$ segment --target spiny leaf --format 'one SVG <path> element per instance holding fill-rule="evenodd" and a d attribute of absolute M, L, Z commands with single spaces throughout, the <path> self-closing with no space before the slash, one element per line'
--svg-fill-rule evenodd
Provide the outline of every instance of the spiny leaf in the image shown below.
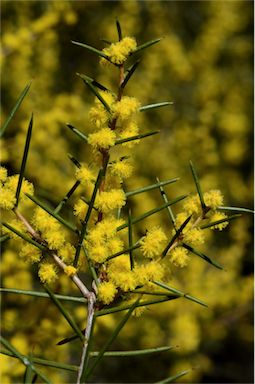
<path fill-rule="evenodd" d="M 84 80 L 81 74 L 77 73 L 77 75 L 83 79 L 83 81 L 90 89 L 103 105 L 109 114 L 111 114 L 111 110 L 109 106 L 97 90 L 92 84 L 90 81 L 86 80 Z"/>
<path fill-rule="evenodd" d="M 160 287 L 165 289 L 173 293 L 175 293 L 181 297 L 183 297 L 187 299 L 197 303 L 203 306 L 208 307 L 206 303 L 205 303 L 201 300 L 194 297 L 181 291 L 176 289 L 176 288 L 171 287 L 166 284 L 157 281 L 153 281 L 153 283 Z"/>
<path fill-rule="evenodd" d="M 79 233 L 78 229 L 72 224 L 66 220 L 64 219 L 59 215 L 54 212 L 54 210 L 50 209 L 46 204 L 42 202 L 38 199 L 33 196 L 29 195 L 31 194 L 26 194 L 27 197 L 53 217 L 62 224 L 66 227 L 72 231 L 76 233 Z"/>
<path fill-rule="evenodd" d="M 47 377 L 36 368 L 33 365 L 30 359 L 26 356 L 25 356 L 18 352 L 18 350 L 11 345 L 4 337 L 0 335 L 0 341 L 7 350 L 8 350 L 17 358 L 27 367 L 30 366 L 33 371 L 39 375 L 46 383 L 51 384 L 51 383 Z"/>
<path fill-rule="evenodd" d="M 192 215 L 190 215 L 182 224 L 170 241 L 162 253 L 162 258 L 164 258 L 171 247 L 178 238 L 182 233 L 183 229 L 184 229 L 191 219 Z"/>
<path fill-rule="evenodd" d="M 73 164 L 78 168 L 81 168 L 81 164 L 80 163 L 73 155 L 69 154 L 68 153 L 68 157 Z"/>
<path fill-rule="evenodd" d="M 149 354 L 155 354 L 168 351 L 176 347 L 173 346 L 162 346 L 164 347 L 159 347 L 146 349 L 127 351 L 113 351 L 105 352 L 104 357 L 122 357 L 137 356 L 141 356 Z M 99 352 L 91 352 L 90 355 L 92 357 L 97 357 L 99 354 Z"/>
<path fill-rule="evenodd" d="M 135 51 L 132 52 L 132 54 L 134 54 L 141 51 L 142 50 L 147 48 L 157 43 L 162 39 L 160 38 L 156 39 L 155 39 L 147 42 L 143 44 L 138 46 Z"/>
<path fill-rule="evenodd" d="M 140 298 L 134 302 L 131 306 L 128 311 L 120 322 L 117 326 L 108 340 L 99 352 L 99 353 L 95 361 L 88 371 L 85 375 L 86 378 L 88 378 L 100 361 L 104 355 L 106 351 L 110 346 L 116 338 L 121 330 L 124 326 L 130 317 L 133 311 L 137 306 L 139 304 Z"/>
<path fill-rule="evenodd" d="M 7 234 L 6 234 L 0 237 L 0 243 L 2 243 L 10 239 L 10 236 Z"/>
<path fill-rule="evenodd" d="M 31 85 L 31 83 L 24 88 L 19 97 L 16 103 L 7 119 L 1 128 L 0 133 L 0 138 L 2 137 L 7 127 L 14 116 L 16 112 L 20 106 L 23 100 L 28 92 Z"/>
<path fill-rule="evenodd" d="M 35 364 L 56 368 L 57 368 L 69 371 L 74 371 L 74 372 L 78 371 L 78 366 L 66 364 L 48 360 L 43 359 L 35 357 L 31 357 L 30 360 L 32 362 Z M 16 358 L 18 357 L 13 354 L 13 353 L 7 350 L 1 350 L 0 353 L 2 353 L 2 354 Z"/>
<path fill-rule="evenodd" d="M 123 40 L 122 39 L 122 33 L 121 26 L 118 20 L 119 19 L 116 20 L 116 24 L 118 35 L 119 41 Z"/>
<path fill-rule="evenodd" d="M 190 368 L 189 370 L 186 370 L 179 373 L 173 376 L 167 378 L 163 380 L 156 383 L 154 384 L 164 384 L 171 383 L 175 382 L 175 380 L 189 373 L 190 372 L 191 372 Z"/>
<path fill-rule="evenodd" d="M 80 183 L 80 181 L 76 181 L 74 184 L 57 206 L 54 211 L 55 214 L 58 214 L 73 194 L 78 187 L 79 187 Z"/>
<path fill-rule="evenodd" d="M 223 267 L 215 261 L 203 253 L 197 250 L 189 245 L 185 243 L 182 243 L 182 246 L 191 252 L 195 254 L 203 259 L 214 266 L 219 269 L 223 269 Z"/>
<path fill-rule="evenodd" d="M 231 221 L 232 220 L 233 220 L 242 216 L 241 214 L 236 214 L 231 216 L 230 216 L 226 218 L 221 219 L 207 224 L 201 225 L 200 228 L 203 229 L 209 228 L 222 223 Z"/>
<path fill-rule="evenodd" d="M 101 51 L 97 49 L 86 44 L 74 41 L 70 41 L 74 44 L 82 47 L 85 48 L 90 51 L 94 53 L 95 53 L 101 57 L 102 57 L 107 60 L 110 61 L 107 55 L 105 54 Z"/>
<path fill-rule="evenodd" d="M 46 298 L 50 298 L 49 294 L 44 292 L 36 291 L 24 290 L 8 288 L 0 288 L 0 293 L 7 293 L 25 295 L 37 297 Z M 87 301 L 85 298 L 81 297 L 67 296 L 63 295 L 55 294 L 55 296 L 58 300 L 62 300 L 75 302 L 82 303 L 86 303 Z"/>
<path fill-rule="evenodd" d="M 97 193 L 101 183 L 106 170 L 107 164 L 108 163 L 106 163 L 104 168 L 100 168 L 94 187 L 91 198 L 86 215 L 82 224 L 82 228 L 81 229 L 78 243 L 76 249 L 75 257 L 74 262 L 74 266 L 77 267 L 78 263 L 83 240 L 86 233 L 87 226 L 92 212 Z"/>
<path fill-rule="evenodd" d="M 138 217 L 132 219 L 132 224 L 135 224 L 154 214 L 157 213 L 162 210 L 169 206 L 174 204 L 186 198 L 189 195 L 183 195 L 179 197 L 176 197 L 178 198 L 172 200 L 165 204 L 151 210 Z M 118 227 L 117 230 L 118 231 L 123 229 L 127 227 L 128 225 L 128 223 L 124 223 L 124 224 Z"/>
<path fill-rule="evenodd" d="M 25 145 L 23 155 L 20 171 L 18 182 L 18 183 L 15 196 L 16 198 L 15 208 L 18 206 L 19 198 L 21 190 L 22 184 L 23 179 L 25 171 L 26 163 L 28 155 L 31 138 L 33 125 L 33 115 L 32 113 L 28 128 L 27 133 Z"/>
<path fill-rule="evenodd" d="M 159 178 L 156 178 L 157 182 L 158 182 L 158 186 L 160 190 L 161 195 L 165 203 L 168 203 L 169 201 L 165 191 L 163 187 L 163 185 L 160 181 Z M 172 210 L 170 206 L 168 206 L 167 209 L 170 219 L 175 229 L 175 218 Z"/>
<path fill-rule="evenodd" d="M 123 90 L 127 84 L 131 77 L 134 73 L 138 66 L 140 62 L 140 60 L 137 60 L 134 64 L 127 69 L 124 79 L 121 85 L 121 89 Z"/>
<path fill-rule="evenodd" d="M 216 210 L 220 210 L 235 211 L 249 213 L 253 213 L 254 215 L 254 211 L 250 209 L 246 208 L 238 207 L 233 207 L 221 206 L 216 208 L 218 209 Z"/>
<path fill-rule="evenodd" d="M 87 142 L 88 139 L 86 135 L 85 135 L 72 125 L 68 123 L 66 123 L 66 126 L 74 133 L 80 138 L 85 141 Z"/>
<path fill-rule="evenodd" d="M 43 250 L 41 251 L 48 250 L 46 249 L 48 248 L 41 244 L 29 237 L 25 235 L 7 223 L 3 222 L 1 224 L 8 229 L 27 242 L 35 246 L 41 250 Z"/>
<path fill-rule="evenodd" d="M 134 267 L 134 263 L 133 252 L 132 246 L 133 248 L 133 240 L 132 227 L 132 223 L 131 210 L 129 210 L 128 217 L 128 233 L 129 249 L 130 265 L 131 271 Z"/>
<path fill-rule="evenodd" d="M 126 138 L 116 140 L 115 145 L 115 146 L 118 145 L 131 141 L 142 139 L 146 137 L 148 137 L 159 133 L 160 132 L 158 129 L 157 131 L 153 131 L 142 134 L 137 135 Z"/>
<path fill-rule="evenodd" d="M 171 179 L 154 184 L 131 191 L 125 193 L 127 198 L 138 194 L 150 191 L 159 187 L 173 183 L 179 180 L 179 178 L 173 178 L 175 179 Z M 165 202 L 168 203 L 169 203 L 169 201 Z"/>
<path fill-rule="evenodd" d="M 109 256 L 106 260 L 107 261 L 122 255 L 130 252 L 131 251 L 132 251 L 141 247 L 141 244 L 136 244 L 131 247 L 125 249 L 114 254 Z"/>
<path fill-rule="evenodd" d="M 89 82 L 94 86 L 100 89 L 101 90 L 109 92 L 113 94 L 114 94 L 113 92 L 100 83 L 96 81 L 96 80 L 88 76 L 83 74 L 79 74 L 80 77 L 84 80 Z"/>
<path fill-rule="evenodd" d="M 150 104 L 140 107 L 139 110 L 141 112 L 147 111 L 148 110 L 157 108 L 166 106 L 171 105 L 174 103 L 172 102 L 160 102 L 158 103 Z"/>
<path fill-rule="evenodd" d="M 160 303 L 172 300 L 177 299 L 181 296 L 174 294 L 170 295 L 170 294 L 164 297 L 156 299 L 150 300 L 145 300 L 141 302 L 136 306 L 138 307 L 147 306 Z M 131 305 L 127 304 L 126 305 L 122 305 L 114 307 L 101 310 L 96 312 L 94 316 L 98 317 L 118 312 L 132 308 L 131 307 Z"/>
<path fill-rule="evenodd" d="M 63 306 L 56 296 L 55 295 L 50 289 L 50 288 L 45 285 L 44 284 L 44 288 L 48 294 L 52 301 L 56 306 L 60 312 L 64 317 L 68 323 L 80 339 L 83 343 L 84 337 L 84 336 L 80 330 L 76 323 L 69 313 Z"/>
<path fill-rule="evenodd" d="M 191 160 L 190 162 L 190 166 L 193 177 L 199 197 L 203 213 L 206 209 L 206 205 L 204 201 L 204 199 L 201 188 L 198 175 L 196 170 Z"/>

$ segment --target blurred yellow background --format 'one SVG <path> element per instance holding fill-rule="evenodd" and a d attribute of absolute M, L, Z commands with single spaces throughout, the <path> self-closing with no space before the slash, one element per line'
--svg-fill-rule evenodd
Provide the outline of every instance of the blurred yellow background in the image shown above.
<path fill-rule="evenodd" d="M 89 131 L 88 114 L 93 98 L 75 73 L 80 72 L 97 79 L 108 87 L 116 87 L 117 72 L 100 66 L 94 54 L 71 44 L 70 40 L 81 41 L 102 50 L 104 44 L 100 39 L 117 40 L 115 22 L 116 16 L 120 21 L 124 35 L 135 36 L 139 45 L 154 38 L 163 37 L 160 43 L 144 51 L 140 65 L 127 87 L 127 94 L 138 98 L 143 105 L 163 101 L 173 101 L 174 105 L 141 114 L 140 121 L 141 132 L 160 129 L 160 134 L 144 140 L 136 149 L 136 177 L 128 182 L 128 189 L 153 183 L 158 176 L 160 180 L 181 177 L 180 181 L 166 188 L 170 198 L 195 190 L 188 164 L 190 159 L 194 162 L 200 175 L 203 191 L 219 187 L 225 196 L 225 205 L 252 207 L 252 146 L 253 76 L 252 69 L 253 47 L 253 3 L 248 1 L 129 1 L 2 1 L 2 122 L 6 119 L 23 87 L 32 80 L 31 90 L 8 129 L 1 145 L 2 163 L 13 173 L 18 173 L 20 165 L 29 117 L 34 112 L 34 129 L 25 177 L 34 183 L 37 195 L 56 205 L 74 181 L 74 168 L 67 156 L 70 152 L 81 162 L 89 157 L 82 142 L 64 126 L 69 122 L 85 133 Z M 179 345 L 173 351 L 150 358 L 136 358 L 119 360 L 107 358 L 94 377 L 94 382 L 153 382 L 183 369 L 194 368 L 190 374 L 182 378 L 181 382 L 247 383 L 252 381 L 253 367 L 253 291 L 252 220 L 247 214 L 231 223 L 227 230 L 209 238 L 204 250 L 226 267 L 224 271 L 218 271 L 195 257 L 188 267 L 180 271 L 173 271 L 173 285 L 206 301 L 210 308 L 204 308 L 183 299 L 152 307 L 140 318 L 134 318 L 128 323 L 114 349 L 148 348 L 163 345 Z M 43 299 L 5 295 L 2 315 L 3 325 L 9 340 L 22 352 L 50 359 L 77 364 L 76 353 L 79 343 L 56 348 L 56 342 L 71 332 L 53 306 Z M 8 242 L 3 247 L 2 280 L 4 287 L 26 289 L 38 288 L 33 272 L 17 258 L 15 244 Z M 3 384 L 18 382 L 25 369 L 10 357 L 2 357 Z M 159 191 L 134 197 L 133 206 L 135 216 L 162 203 Z M 101 318 L 96 329 L 97 339 L 95 350 L 103 343 L 119 316 Z M 74 380 L 70 374 L 48 369 L 52 382 L 70 383 Z M 69 304 L 82 328 L 84 324 L 84 307 Z M 145 223 L 168 224 L 168 215 L 164 212 L 151 218 Z M 69 284 L 65 280 L 55 287 L 55 291 L 68 291 Z"/>

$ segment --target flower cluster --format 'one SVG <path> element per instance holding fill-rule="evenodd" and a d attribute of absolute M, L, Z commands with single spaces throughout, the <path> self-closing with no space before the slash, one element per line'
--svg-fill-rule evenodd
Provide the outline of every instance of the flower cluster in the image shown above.
<path fill-rule="evenodd" d="M 120 65 L 124 63 L 132 52 L 134 52 L 137 46 L 136 41 L 134 38 L 129 37 L 125 37 L 120 41 L 116 43 L 111 44 L 110 46 L 103 49 L 103 53 L 106 54 L 106 55 L 113 64 Z M 101 63 L 105 64 L 106 60 L 102 59 Z"/>

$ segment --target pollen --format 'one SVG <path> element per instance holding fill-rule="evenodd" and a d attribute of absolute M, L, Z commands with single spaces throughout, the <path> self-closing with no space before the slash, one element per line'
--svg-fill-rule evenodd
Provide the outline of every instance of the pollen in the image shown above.
<path fill-rule="evenodd" d="M 150 229 L 146 235 L 141 241 L 141 250 L 144 256 L 150 258 L 157 256 L 161 255 L 160 254 L 163 250 L 165 245 L 165 241 L 167 240 L 166 236 L 162 229 L 159 227 L 155 227 L 151 229 Z"/>
<path fill-rule="evenodd" d="M 104 191 L 102 192 L 97 196 L 95 205 L 101 212 L 106 213 L 114 209 L 119 208 L 120 208 L 125 205 L 126 198 L 125 195 L 124 191 L 120 189 L 113 189 L 109 191 Z"/>
<path fill-rule="evenodd" d="M 40 279 L 43 283 L 51 283 L 55 281 L 57 277 L 57 272 L 56 268 L 54 264 L 47 262 L 45 262 L 40 264 L 38 275 L 39 275 Z"/>
<path fill-rule="evenodd" d="M 93 173 L 87 165 L 83 164 L 82 164 L 81 168 L 77 169 L 75 175 L 77 179 L 78 180 L 80 181 L 82 185 L 87 185 L 93 181 L 94 181 L 94 177 Z"/>
<path fill-rule="evenodd" d="M 113 283 L 109 281 L 107 282 L 102 282 L 98 287 L 98 297 L 99 301 L 101 301 L 105 304 L 107 305 L 111 303 L 114 299 L 117 293 L 117 289 Z"/>
<path fill-rule="evenodd" d="M 88 136 L 88 143 L 92 145 L 93 147 L 98 148 L 102 148 L 107 149 L 115 144 L 116 134 L 109 128 L 103 128 L 97 132 L 93 133 Z"/>
<path fill-rule="evenodd" d="M 135 39 L 130 37 L 125 37 L 119 42 L 111 44 L 110 46 L 103 49 L 103 53 L 104 53 L 109 57 L 110 61 L 114 64 L 120 65 L 124 63 L 127 59 L 130 54 L 136 50 L 137 44 Z"/>
<path fill-rule="evenodd" d="M 223 196 L 220 190 L 210 190 L 210 191 L 205 193 L 204 196 L 204 198 L 206 206 L 211 207 L 209 208 L 215 209 L 223 204 Z"/>
<path fill-rule="evenodd" d="M 175 247 L 170 254 L 170 259 L 172 263 L 176 266 L 181 268 L 185 267 L 188 263 L 189 259 L 188 252 L 185 248 L 181 247 Z"/>

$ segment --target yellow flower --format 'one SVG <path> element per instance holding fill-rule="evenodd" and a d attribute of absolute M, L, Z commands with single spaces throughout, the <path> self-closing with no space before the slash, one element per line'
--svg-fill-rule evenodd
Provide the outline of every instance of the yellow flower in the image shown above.
<path fill-rule="evenodd" d="M 34 189 L 33 185 L 29 182 L 27 180 L 23 179 L 20 196 L 20 200 L 21 200 L 25 197 L 24 194 L 27 194 L 25 193 L 32 195 L 34 194 Z M 19 174 L 8 177 L 5 183 L 5 187 L 6 187 L 14 192 L 16 192 L 17 187 L 19 178 Z"/>
<path fill-rule="evenodd" d="M 125 179 L 131 176 L 133 171 L 133 166 L 131 165 L 129 160 L 125 159 L 123 160 L 119 160 L 113 163 L 110 168 L 112 175 L 120 177 L 121 179 Z"/>
<path fill-rule="evenodd" d="M 44 283 L 51 283 L 55 281 L 57 277 L 57 271 L 55 265 L 49 262 L 45 262 L 40 264 L 39 269 L 38 276 L 39 274 L 40 280 Z"/>
<path fill-rule="evenodd" d="M 109 255 L 107 247 L 104 245 L 97 245 L 88 248 L 89 254 L 89 258 L 95 262 L 99 263 L 103 263 L 107 258 Z"/>
<path fill-rule="evenodd" d="M 90 109 L 89 113 L 89 117 L 92 124 L 95 124 L 97 128 L 101 128 L 106 125 L 109 119 L 109 115 L 105 109 L 101 105 L 99 106 L 95 106 Z"/>
<path fill-rule="evenodd" d="M 101 212 L 106 213 L 113 209 L 120 208 L 125 205 L 126 198 L 125 195 L 124 191 L 120 189 L 113 189 L 109 191 L 104 191 L 99 193 L 96 199 L 95 205 Z"/>
<path fill-rule="evenodd" d="M 196 246 L 204 243 L 204 233 L 202 229 L 196 228 L 192 228 L 194 229 L 191 229 L 185 233 L 184 238 L 185 242 L 187 242 L 192 245 Z"/>
<path fill-rule="evenodd" d="M 92 172 L 87 165 L 83 164 L 82 164 L 81 168 L 77 169 L 75 173 L 76 178 L 80 181 L 82 185 L 86 185 L 94 181 L 94 176 Z"/>
<path fill-rule="evenodd" d="M 7 171 L 4 167 L 0 167 L 0 182 L 3 183 L 6 181 L 7 177 Z"/>
<path fill-rule="evenodd" d="M 222 212 L 216 211 L 211 215 L 210 220 L 211 223 L 219 220 L 226 219 L 227 219 L 228 216 L 224 213 Z M 228 221 L 225 222 L 217 224 L 210 228 L 215 229 L 221 230 L 220 231 L 226 227 L 229 223 Z"/>
<path fill-rule="evenodd" d="M 194 195 L 196 196 L 189 196 L 185 201 L 183 205 L 183 209 L 189 214 L 187 215 L 194 214 L 199 214 L 201 210 L 201 207 L 198 195 Z"/>
<path fill-rule="evenodd" d="M 141 241 L 141 250 L 144 256 L 150 258 L 157 256 L 159 256 L 163 250 L 165 245 L 165 241 L 167 240 L 166 236 L 163 231 L 160 227 L 155 227 L 151 229 L 150 229 L 146 235 Z"/>
<path fill-rule="evenodd" d="M 60 228 L 58 230 L 54 231 L 50 229 L 48 231 L 44 231 L 44 237 L 48 244 L 50 249 L 57 249 L 63 247 L 65 242 L 65 237 L 63 231 L 62 232 Z"/>
<path fill-rule="evenodd" d="M 204 196 L 204 198 L 206 206 L 211 207 L 209 208 L 215 209 L 223 204 L 223 196 L 220 190 L 210 190 L 210 191 L 205 193 Z"/>
<path fill-rule="evenodd" d="M 64 271 L 67 275 L 67 276 L 71 277 L 75 275 L 77 271 L 78 270 L 74 267 L 70 265 L 68 267 L 67 265 L 64 269 Z"/>
<path fill-rule="evenodd" d="M 103 301 L 102 302 L 107 305 L 111 303 L 114 299 L 117 293 L 117 289 L 113 283 L 109 281 L 110 282 L 102 282 L 98 287 L 98 297 L 99 301 Z"/>
<path fill-rule="evenodd" d="M 80 198 L 74 206 L 74 215 L 78 217 L 81 221 L 82 220 L 85 218 L 86 211 L 87 213 L 88 205 L 82 200 Z"/>
<path fill-rule="evenodd" d="M 13 209 L 16 202 L 15 193 L 16 192 L 11 189 L 7 188 L 5 186 L 0 189 L 0 208 L 4 209 L 5 210 L 9 210 Z"/>
<path fill-rule="evenodd" d="M 160 263 L 156 261 L 151 261 L 153 262 L 147 262 L 149 263 L 139 265 L 134 268 L 134 272 L 136 276 L 136 279 L 137 285 L 144 285 L 154 280 L 160 280 L 163 278 L 165 271 L 164 266 Z"/>
<path fill-rule="evenodd" d="M 132 97 L 124 96 L 120 101 L 116 102 L 113 108 L 114 110 L 114 117 L 118 118 L 118 120 L 122 122 L 128 119 L 133 115 L 139 111 L 140 104 L 138 100 L 136 98 Z"/>
<path fill-rule="evenodd" d="M 182 268 L 187 265 L 187 264 L 189 260 L 188 252 L 185 248 L 181 247 L 177 247 L 173 249 L 170 254 L 170 259 L 172 263 L 178 267 Z"/>
<path fill-rule="evenodd" d="M 58 250 L 58 254 L 60 257 L 64 262 L 69 264 L 73 262 L 75 254 L 75 249 L 70 243 L 66 243 L 65 245 Z"/>
<path fill-rule="evenodd" d="M 127 121 L 129 122 L 125 123 L 123 128 L 119 133 L 119 138 L 122 139 L 126 139 L 131 137 L 136 136 L 139 134 L 139 129 L 137 125 L 134 121 Z M 138 139 L 136 140 L 134 140 L 123 143 L 122 146 L 129 148 L 131 148 L 135 145 L 139 143 L 141 141 Z"/>
<path fill-rule="evenodd" d="M 40 261 L 42 254 L 40 250 L 36 247 L 31 244 L 27 243 L 29 244 L 25 244 L 21 249 L 19 253 L 19 256 L 25 261 L 29 263 L 36 263 Z"/>
<path fill-rule="evenodd" d="M 103 128 L 97 132 L 93 133 L 88 136 L 88 143 L 97 148 L 103 148 L 107 149 L 115 144 L 116 134 L 109 128 Z"/>
<path fill-rule="evenodd" d="M 103 49 L 103 53 L 104 53 L 108 56 L 112 63 L 119 65 L 123 64 L 126 61 L 128 56 L 136 49 L 137 45 L 137 44 L 134 38 L 129 37 L 125 37 L 119 42 L 111 44 L 110 46 Z"/>

